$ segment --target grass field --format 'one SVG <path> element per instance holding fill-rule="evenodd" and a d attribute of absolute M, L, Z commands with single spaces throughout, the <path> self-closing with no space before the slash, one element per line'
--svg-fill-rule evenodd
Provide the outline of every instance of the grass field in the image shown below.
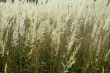
<path fill-rule="evenodd" d="M 108 0 L 96 0 L 98 1 L 90 0 L 49 0 L 47 3 L 43 2 L 39 2 L 38 4 L 22 2 L 17 1 L 13 3 L 8 2 L 4 3 L 0 3 L 0 73 L 110 73 L 110 5 L 107 5 Z"/>

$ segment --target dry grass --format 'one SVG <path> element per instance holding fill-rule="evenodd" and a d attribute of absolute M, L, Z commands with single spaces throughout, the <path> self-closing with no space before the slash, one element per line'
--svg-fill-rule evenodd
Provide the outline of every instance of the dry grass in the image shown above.
<path fill-rule="evenodd" d="M 84 0 L 62 1 L 58 2 L 53 0 L 54 1 L 50 1 L 46 4 L 40 5 L 40 3 L 37 5 L 29 3 L 16 2 L 13 4 L 9 3 L 0 3 L 0 73 L 109 73 L 110 71 L 110 28 L 110 6 L 106 6 L 107 2 L 107 0 L 98 0 L 95 2 L 91 0 Z"/>

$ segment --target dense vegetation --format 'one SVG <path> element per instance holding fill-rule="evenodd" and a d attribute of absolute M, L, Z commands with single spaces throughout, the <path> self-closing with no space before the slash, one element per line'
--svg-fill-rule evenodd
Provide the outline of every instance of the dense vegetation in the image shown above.
<path fill-rule="evenodd" d="M 37 6 L 38 0 L 17 0 L 19 1 L 26 1 L 27 3 L 30 2 L 28 3 L 33 2 L 31 3 L 36 3 Z M 0 2 L 2 2 L 6 3 L 7 1 L 11 1 L 11 3 L 15 2 L 16 0 L 0 0 Z M 49 0 L 47 0 L 47 1 L 48 1 Z"/>
<path fill-rule="evenodd" d="M 37 6 L 34 4 L 29 4 L 25 2 L 16 2 L 12 4 L 10 3 L 0 3 L 0 73 L 110 73 L 110 20 L 110 8 L 109 3 L 107 6 L 108 0 L 98 0 L 94 2 L 94 0 L 75 0 L 71 1 L 67 0 L 59 1 L 53 0 L 44 5 L 42 5 L 38 4 Z"/>

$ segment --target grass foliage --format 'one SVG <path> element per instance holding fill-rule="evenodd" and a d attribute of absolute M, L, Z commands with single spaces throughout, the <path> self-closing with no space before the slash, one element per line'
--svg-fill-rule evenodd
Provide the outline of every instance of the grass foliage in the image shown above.
<path fill-rule="evenodd" d="M 110 18 L 110 6 L 106 5 L 108 1 L 106 0 L 98 0 L 94 2 L 94 0 L 72 0 L 74 1 L 66 0 L 59 0 L 59 2 L 55 0 L 51 1 L 50 1 L 46 4 L 40 4 L 40 3 L 37 5 L 29 3 L 24 2 L 16 2 L 12 4 L 10 2 L 6 3 L 0 3 L 0 73 L 109 73 L 110 71 Z"/>

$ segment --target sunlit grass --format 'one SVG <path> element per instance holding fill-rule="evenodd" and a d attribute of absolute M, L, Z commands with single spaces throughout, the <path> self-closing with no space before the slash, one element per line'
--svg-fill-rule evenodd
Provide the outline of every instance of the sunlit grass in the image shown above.
<path fill-rule="evenodd" d="M 0 72 L 3 73 L 109 73 L 110 71 L 110 28 L 110 6 L 107 6 L 107 0 L 99 0 L 95 2 L 91 0 L 82 0 L 66 1 L 58 0 L 60 1 L 52 0 L 54 1 L 50 1 L 46 4 L 47 3 L 41 4 L 39 3 L 38 5 L 30 3 L 22 2 L 17 2 L 13 3 L 13 4 L 9 2 L 5 3 L 0 3 Z"/>

